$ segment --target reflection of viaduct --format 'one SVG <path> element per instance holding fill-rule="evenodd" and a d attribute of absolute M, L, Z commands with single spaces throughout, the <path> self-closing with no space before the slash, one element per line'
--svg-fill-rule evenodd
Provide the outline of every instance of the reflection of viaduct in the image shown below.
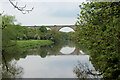
<path fill-rule="evenodd" d="M 81 53 L 79 49 L 78 48 L 74 48 L 76 49 L 71 53 L 69 54 L 65 54 L 60 52 L 56 54 L 53 54 L 49 52 L 48 56 L 49 55 L 87 55 L 82 53 Z"/>
<path fill-rule="evenodd" d="M 58 31 L 62 28 L 67 27 L 71 28 L 75 31 L 76 26 L 74 25 L 55 25 L 53 26 L 46 26 L 46 27 L 51 29 L 52 30 L 57 30 Z M 37 29 L 41 26 L 27 26 L 25 27 L 36 29 Z"/>

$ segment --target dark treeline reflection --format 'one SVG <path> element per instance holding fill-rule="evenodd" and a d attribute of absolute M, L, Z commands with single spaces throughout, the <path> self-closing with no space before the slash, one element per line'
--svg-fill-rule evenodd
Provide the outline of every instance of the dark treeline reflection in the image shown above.
<path fill-rule="evenodd" d="M 42 57 L 43 58 L 44 58 L 48 55 L 56 55 L 60 52 L 61 48 L 66 46 L 73 47 L 75 46 L 75 43 L 71 41 L 67 40 L 69 41 L 62 41 L 56 44 L 51 45 L 47 46 L 41 46 L 37 48 L 27 50 L 27 54 L 25 55 L 38 55 Z"/>
<path fill-rule="evenodd" d="M 18 78 L 16 77 L 20 78 L 22 76 L 23 70 L 21 67 L 17 65 L 15 60 L 19 60 L 21 56 L 22 57 L 23 56 L 22 53 L 23 51 L 21 49 L 17 48 L 17 46 L 12 47 L 14 46 L 6 48 L 5 48 L 2 53 L 2 78 Z"/>
<path fill-rule="evenodd" d="M 19 58 L 25 58 L 29 55 L 38 55 L 42 57 L 40 58 L 45 58 L 47 56 L 53 55 L 57 55 L 63 47 L 67 47 L 66 46 L 79 48 L 79 46 L 72 41 L 66 40 L 68 41 L 62 41 L 56 44 L 54 44 L 47 46 L 38 46 L 40 47 L 25 50 L 20 48 L 16 46 L 10 48 L 4 51 L 3 51 L 2 55 L 3 55 L 2 59 L 3 65 L 2 77 L 5 78 L 22 78 L 22 75 L 24 74 L 23 70 L 24 72 L 23 68 L 18 65 L 17 66 L 17 61 L 21 59 Z M 90 64 L 91 66 L 91 63 L 81 63 L 79 60 L 78 65 L 75 66 L 77 67 L 73 67 L 74 69 L 73 68 L 73 73 L 76 74 L 76 77 L 84 79 L 89 78 L 100 78 L 102 77 L 100 72 L 97 72 L 93 67 L 93 65 L 91 68 Z"/>
<path fill-rule="evenodd" d="M 65 45 L 70 45 L 68 46 L 72 47 L 76 45 L 72 42 L 70 41 L 64 41 L 62 42 L 63 41 L 59 42 L 59 43 L 47 46 L 42 46 L 35 48 L 24 50 L 23 48 L 19 48 L 16 44 L 16 46 L 13 46 L 6 48 L 5 47 L 2 53 L 2 66 L 3 64 L 2 71 L 2 77 L 5 78 L 18 78 L 22 77 L 23 72 L 23 68 L 19 66 L 18 66 L 16 62 L 21 58 L 26 58 L 28 54 L 29 55 L 38 55 L 42 57 L 40 58 L 44 58 L 48 55 L 57 55 L 57 53 L 59 53 L 62 47 L 67 46 Z"/>

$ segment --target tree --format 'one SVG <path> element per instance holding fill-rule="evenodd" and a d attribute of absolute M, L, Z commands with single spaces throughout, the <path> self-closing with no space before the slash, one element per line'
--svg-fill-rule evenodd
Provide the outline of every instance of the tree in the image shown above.
<path fill-rule="evenodd" d="M 15 25 L 13 24 L 17 21 L 16 20 L 14 16 L 3 15 L 2 18 L 2 29 L 6 28 L 8 26 L 6 25 L 12 24 L 10 25 Z"/>
<path fill-rule="evenodd" d="M 81 10 L 80 14 L 78 16 L 78 20 L 76 24 L 77 25 L 79 25 L 75 34 L 76 40 L 82 47 L 86 48 L 91 56 L 91 60 L 96 69 L 97 70 L 101 72 L 105 79 L 119 79 L 120 77 L 120 57 L 120 37 L 120 26 L 119 28 L 120 22 L 120 2 L 88 2 L 87 4 L 83 3 L 83 4 L 79 6 Z"/>
<path fill-rule="evenodd" d="M 3 23 L 4 23 L 2 26 L 2 59 L 3 63 L 1 63 L 5 66 L 3 68 L 7 69 L 5 71 L 7 71 L 11 73 L 14 73 L 12 72 L 11 71 L 8 63 L 10 62 L 6 60 L 9 59 L 11 59 L 12 61 L 13 57 L 12 58 L 9 56 L 13 55 L 12 56 L 14 55 L 15 57 L 15 53 L 19 53 L 18 54 L 22 53 L 22 51 L 17 45 L 15 40 L 16 40 L 17 35 L 18 31 L 20 33 L 18 29 L 19 26 L 20 28 L 20 25 L 14 25 L 14 21 L 16 21 L 14 16 L 10 16 L 4 15 L 5 16 L 1 16 L 3 17 L 2 22 Z M 8 56 L 7 58 L 5 57 Z M 3 73 L 4 74 L 4 70 Z"/>
<path fill-rule="evenodd" d="M 40 28 L 38 30 L 43 33 L 47 32 L 47 30 L 45 26 L 40 26 Z"/>
<path fill-rule="evenodd" d="M 45 26 L 39 26 L 41 27 L 37 30 L 37 34 L 39 35 L 37 35 L 39 39 L 41 39 L 45 40 L 46 38 L 46 36 L 47 30 Z"/>
<path fill-rule="evenodd" d="M 53 30 L 49 30 L 51 31 L 48 31 L 46 35 L 47 39 L 51 40 L 56 43 L 60 43 L 61 39 L 62 41 L 62 36 L 60 32 Z"/>

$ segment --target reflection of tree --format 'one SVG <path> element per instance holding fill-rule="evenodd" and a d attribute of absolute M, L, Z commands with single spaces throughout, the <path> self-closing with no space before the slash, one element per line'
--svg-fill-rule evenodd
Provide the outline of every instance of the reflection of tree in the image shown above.
<path fill-rule="evenodd" d="M 22 74 L 22 68 L 17 66 L 15 61 L 12 62 L 12 59 L 11 61 L 7 61 L 3 53 L 2 54 L 3 58 L 2 56 L 3 61 L 2 59 L 3 63 L 2 70 L 2 77 L 5 78 L 16 78 L 16 77 L 20 78 Z"/>
<path fill-rule="evenodd" d="M 48 52 L 46 48 L 44 47 L 40 47 L 39 50 L 40 50 L 39 55 L 43 58 L 45 58 L 46 57 Z"/>
<path fill-rule="evenodd" d="M 22 70 L 24 69 L 18 66 L 17 65 L 15 61 L 14 62 L 10 61 L 12 62 L 8 62 L 7 65 L 6 63 L 7 67 L 3 64 L 2 73 L 2 77 L 5 78 L 21 78 L 22 74 L 23 74 Z"/>
<path fill-rule="evenodd" d="M 17 65 L 15 62 L 14 60 L 14 64 L 12 60 L 18 59 L 19 61 L 22 50 L 20 53 L 19 48 L 16 47 L 18 46 L 13 46 L 11 47 L 3 47 L 2 54 L 2 77 L 5 78 L 14 78 L 19 77 L 20 79 L 22 72 L 22 68 L 18 66 Z"/>
<path fill-rule="evenodd" d="M 75 43 L 71 41 L 67 40 L 69 41 L 65 40 L 67 41 L 62 41 L 56 44 L 52 45 L 48 48 L 49 52 L 53 54 L 50 55 L 55 55 L 61 51 L 59 50 L 63 49 L 61 48 L 67 46 L 71 47 L 75 47 Z"/>
<path fill-rule="evenodd" d="M 66 46 L 67 45 L 71 47 L 75 46 L 75 44 L 69 41 L 62 41 L 60 42 L 56 44 L 57 43 L 47 46 L 41 46 L 37 48 L 28 50 L 27 55 L 34 55 L 32 54 L 36 55 L 40 55 L 42 58 L 47 56 L 48 52 L 50 56 L 51 55 L 56 55 L 60 52 L 61 48 Z"/>
<path fill-rule="evenodd" d="M 45 58 L 46 57 L 48 52 L 48 48 L 47 47 L 49 46 L 42 46 L 32 49 L 30 49 L 26 51 L 26 55 L 39 55 L 43 58 Z"/>
<path fill-rule="evenodd" d="M 48 47 L 48 51 L 50 54 L 51 55 L 56 55 L 58 52 L 59 54 L 59 52 L 62 47 L 61 41 L 60 43 L 55 44 Z"/>
<path fill-rule="evenodd" d="M 37 55 L 39 55 L 43 58 L 45 58 L 49 52 L 51 56 L 52 55 L 57 55 L 55 54 L 59 53 L 60 49 L 62 48 L 62 44 L 58 43 L 59 44 L 48 45 L 50 46 L 41 46 L 35 49 L 32 49 L 28 50 L 27 55 L 34 55 L 32 54 Z"/>
<path fill-rule="evenodd" d="M 95 71 L 92 67 L 91 69 L 87 63 L 84 63 L 78 62 L 78 65 L 74 68 L 73 72 L 75 73 L 78 78 L 82 78 L 84 80 L 86 78 L 101 78 L 102 77 L 102 73 Z"/>

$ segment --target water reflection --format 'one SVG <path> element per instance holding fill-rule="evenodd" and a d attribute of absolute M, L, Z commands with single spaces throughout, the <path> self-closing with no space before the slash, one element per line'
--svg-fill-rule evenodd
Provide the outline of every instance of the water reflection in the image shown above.
<path fill-rule="evenodd" d="M 90 61 L 89 60 L 89 55 L 87 55 L 81 50 L 79 50 L 75 44 L 71 42 L 67 42 L 65 43 L 56 44 L 49 46 L 41 46 L 35 49 L 30 49 L 24 52 L 19 54 L 19 56 L 17 52 L 14 56 L 9 57 L 6 55 L 5 54 L 6 59 L 6 63 L 9 68 L 15 75 L 8 73 L 10 72 L 6 70 L 6 66 L 4 64 L 3 69 L 3 74 L 4 78 L 18 78 L 22 77 L 23 78 L 76 78 L 78 77 L 76 73 L 81 72 L 76 70 L 78 70 L 78 67 L 75 68 L 75 67 L 78 63 L 78 61 L 81 62 L 82 65 L 87 64 L 88 68 L 93 70 L 94 69 Z M 13 65 L 13 62 L 17 62 L 15 63 Z M 82 69 L 84 70 L 84 66 Z M 82 76 L 84 76 L 83 74 Z"/>
<path fill-rule="evenodd" d="M 75 56 L 71 55 L 67 56 L 68 55 L 60 56 L 61 55 L 57 56 L 48 56 L 45 58 L 41 58 L 40 56 L 36 55 L 30 55 L 28 56 L 24 59 L 20 59 L 18 62 L 19 65 L 23 67 L 24 67 L 24 73 L 23 78 L 75 78 L 76 76 L 73 72 L 73 68 L 74 68 L 76 64 L 77 66 L 77 61 L 81 61 L 82 62 L 87 63 L 91 66 L 93 65 L 89 64 L 90 63 L 88 59 L 89 56 L 87 55 L 83 56 L 85 55 L 80 56 L 82 55 L 76 56 L 78 55 L 73 55 Z"/>
<path fill-rule="evenodd" d="M 3 64 L 2 71 L 2 78 L 22 78 L 23 72 L 23 68 L 17 65 L 16 61 L 11 61 L 9 62 L 4 65 Z"/>
<path fill-rule="evenodd" d="M 80 52 L 81 54 L 85 54 L 81 49 Z"/>
<path fill-rule="evenodd" d="M 20 59 L 20 57 L 22 57 L 21 53 L 22 55 L 22 50 L 20 49 L 15 49 L 14 48 L 18 46 L 14 46 L 14 47 L 5 48 L 5 50 L 3 46 L 2 54 L 2 78 L 21 78 L 21 77 L 23 73 L 23 68 L 19 66 L 18 66 L 16 62 L 18 61 L 15 61 Z M 21 50 L 21 52 L 18 51 Z M 13 48 L 14 50 L 13 52 Z"/>
<path fill-rule="evenodd" d="M 100 78 L 98 79 L 102 78 L 102 74 L 99 72 L 95 70 L 95 68 L 90 64 L 92 63 L 87 64 L 89 63 L 84 63 L 80 61 L 78 61 L 78 65 L 77 63 L 76 68 L 75 66 L 73 72 L 75 73 L 78 78 L 87 79 L 85 78 L 90 78 L 94 80 L 96 78 Z"/>
<path fill-rule="evenodd" d="M 74 53 L 75 47 L 71 47 L 67 46 L 65 47 L 64 47 L 59 51 L 63 54 L 71 54 L 73 51 Z"/>

